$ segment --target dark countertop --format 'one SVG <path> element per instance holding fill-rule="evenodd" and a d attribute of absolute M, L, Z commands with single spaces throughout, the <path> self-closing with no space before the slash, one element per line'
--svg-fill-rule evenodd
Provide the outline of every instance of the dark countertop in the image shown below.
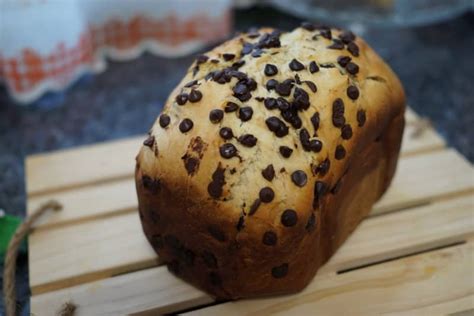
<path fill-rule="evenodd" d="M 24 159 L 26 155 L 125 137 L 145 133 L 153 123 L 170 91 L 178 82 L 193 59 L 191 56 L 173 59 L 160 58 L 146 54 L 134 61 L 122 63 L 110 62 L 106 72 L 83 80 L 67 91 L 63 106 L 48 110 L 31 109 L 13 105 L 2 89 L 0 93 L 0 208 L 10 214 L 24 216 L 25 202 Z M 448 145 L 454 147 L 473 163 L 474 159 L 473 133 L 474 119 L 474 86 L 473 82 L 474 66 L 474 13 L 468 13 L 453 20 L 434 25 L 424 27 L 397 29 L 385 28 L 367 28 L 362 36 L 392 67 L 399 76 L 405 87 L 409 104 L 420 114 L 429 118 L 438 132 L 446 139 Z M 300 20 L 269 9 L 239 10 L 236 15 L 236 30 L 244 30 L 251 26 L 266 25 L 289 29 L 299 25 Z M 28 300 L 27 279 L 27 255 L 22 255 L 19 260 L 18 277 L 20 287 L 18 296 L 23 306 Z M 2 313 L 2 302 L 0 298 L 0 316 Z"/>

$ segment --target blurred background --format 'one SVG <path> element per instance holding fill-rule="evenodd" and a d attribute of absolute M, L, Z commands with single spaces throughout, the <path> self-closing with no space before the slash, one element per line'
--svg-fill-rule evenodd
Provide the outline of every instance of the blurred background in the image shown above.
<path fill-rule="evenodd" d="M 244 31 L 254 26 L 270 26 L 288 30 L 299 26 L 302 21 L 315 21 L 350 29 L 365 39 L 391 66 L 403 82 L 410 106 L 427 118 L 448 143 L 474 163 L 473 133 L 474 111 L 474 0 L 272 0 L 264 1 L 242 0 L 100 0 L 0 0 L 0 242 L 2 228 L 1 209 L 8 215 L 22 217 L 25 213 L 24 157 L 31 154 L 121 138 L 145 133 L 157 117 L 169 93 L 179 81 L 197 54 L 231 37 L 235 32 Z M 19 281 L 18 298 L 24 314 L 28 315 L 28 288 L 27 253 L 20 254 L 17 277 Z M 0 298 L 0 316 L 3 309 Z"/>

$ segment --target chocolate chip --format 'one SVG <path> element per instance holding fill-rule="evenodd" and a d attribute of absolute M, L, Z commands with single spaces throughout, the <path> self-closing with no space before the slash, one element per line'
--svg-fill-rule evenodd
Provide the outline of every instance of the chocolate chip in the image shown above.
<path fill-rule="evenodd" d="M 304 129 L 301 129 L 299 135 L 300 141 L 304 150 L 307 151 L 309 151 L 310 141 L 310 137 L 309 133 L 306 128 L 302 128 Z"/>
<path fill-rule="evenodd" d="M 242 82 L 240 82 L 236 84 L 233 89 L 234 95 L 243 95 L 249 92 L 246 84 Z"/>
<path fill-rule="evenodd" d="M 366 114 L 365 110 L 358 110 L 357 112 L 357 116 L 358 126 L 361 127 L 365 124 L 366 120 Z"/>
<path fill-rule="evenodd" d="M 288 209 L 284 211 L 281 216 L 281 223 L 286 227 L 291 227 L 295 225 L 296 225 L 298 218 L 297 214 L 294 210 L 290 209 Z"/>
<path fill-rule="evenodd" d="M 179 130 L 183 133 L 185 133 L 189 131 L 193 128 L 193 123 L 191 119 L 186 118 L 182 120 L 182 121 L 179 125 Z"/>
<path fill-rule="evenodd" d="M 289 158 L 291 155 L 293 151 L 294 150 L 289 147 L 285 146 L 280 146 L 279 149 L 280 154 L 284 157 L 287 158 Z"/>
<path fill-rule="evenodd" d="M 329 49 L 340 50 L 344 49 L 344 43 L 341 41 L 337 39 L 333 39 L 333 43 L 329 46 L 327 48 Z"/>
<path fill-rule="evenodd" d="M 271 181 L 272 181 L 275 175 L 275 171 L 273 166 L 274 165 L 270 164 L 263 170 L 262 171 L 262 175 L 266 180 Z"/>
<path fill-rule="evenodd" d="M 252 118 L 253 114 L 253 110 L 251 107 L 245 106 L 247 107 L 242 107 L 240 108 L 238 114 L 239 112 L 239 117 L 243 122 L 248 121 Z"/>
<path fill-rule="evenodd" d="M 298 187 L 302 187 L 306 185 L 307 181 L 307 176 L 305 172 L 301 170 L 297 170 L 291 174 L 291 178 L 294 184 L 298 186 Z"/>
<path fill-rule="evenodd" d="M 347 56 L 339 56 L 337 59 L 338 64 L 342 67 L 346 67 L 347 64 L 351 61 L 351 57 Z"/>
<path fill-rule="evenodd" d="M 282 82 L 277 84 L 275 88 L 275 90 L 279 95 L 284 96 L 289 96 L 291 92 L 291 90 L 293 86 L 293 80 L 291 79 L 287 79 Z"/>
<path fill-rule="evenodd" d="M 261 57 L 261 56 L 263 52 L 263 50 L 259 48 L 256 48 L 256 50 L 255 48 L 251 54 L 252 57 L 257 58 Z"/>
<path fill-rule="evenodd" d="M 328 187 L 326 183 L 321 181 L 316 181 L 315 183 L 314 190 L 313 205 L 313 209 L 317 208 L 318 207 L 320 202 L 323 197 L 327 192 Z"/>
<path fill-rule="evenodd" d="M 201 64 L 206 62 L 209 58 L 208 56 L 204 55 L 200 55 L 198 56 L 197 56 L 196 60 L 197 64 Z"/>
<path fill-rule="evenodd" d="M 302 121 L 300 117 L 296 114 L 291 118 L 290 123 L 295 129 L 298 129 L 302 127 Z"/>
<path fill-rule="evenodd" d="M 188 175 L 192 175 L 195 173 L 199 166 L 200 161 L 196 158 L 191 156 L 185 155 L 183 157 L 185 168 L 188 174 Z"/>
<path fill-rule="evenodd" d="M 237 231 L 241 231 L 244 227 L 245 216 L 243 215 L 242 214 L 239 218 L 238 222 L 236 226 Z"/>
<path fill-rule="evenodd" d="M 347 88 L 347 96 L 353 100 L 354 100 L 358 99 L 359 95 L 359 91 L 357 87 L 352 85 Z"/>
<path fill-rule="evenodd" d="M 235 54 L 228 53 L 224 53 L 222 56 L 225 61 L 229 61 L 235 58 Z"/>
<path fill-rule="evenodd" d="M 275 195 L 273 190 L 269 187 L 265 187 L 261 189 L 259 193 L 259 197 L 262 202 L 267 203 L 271 202 L 274 198 Z"/>
<path fill-rule="evenodd" d="M 255 101 L 256 100 L 259 102 L 261 102 L 265 100 L 265 98 L 263 97 L 255 97 Z"/>
<path fill-rule="evenodd" d="M 347 44 L 355 40 L 355 35 L 350 31 L 344 31 L 338 36 L 342 41 L 343 43 Z"/>
<path fill-rule="evenodd" d="M 332 119 L 333 125 L 337 127 L 341 127 L 345 124 L 344 111 L 345 111 L 344 104 L 343 100 L 341 98 L 337 98 L 333 103 L 332 108 Z"/>
<path fill-rule="evenodd" d="M 330 168 L 330 160 L 326 158 L 323 162 L 320 163 L 317 169 L 317 173 L 318 171 L 321 176 L 327 175 L 326 174 Z"/>
<path fill-rule="evenodd" d="M 274 246 L 277 242 L 277 234 L 272 231 L 266 231 L 263 236 L 262 241 L 262 243 L 268 246 Z"/>
<path fill-rule="evenodd" d="M 316 139 L 314 139 L 310 141 L 309 148 L 312 152 L 320 152 L 322 148 L 323 145 L 321 141 Z"/>
<path fill-rule="evenodd" d="M 337 145 L 335 152 L 335 158 L 338 160 L 340 160 L 344 158 L 346 154 L 346 152 L 345 148 L 341 145 Z"/>
<path fill-rule="evenodd" d="M 320 31 L 320 35 L 325 38 L 330 40 L 331 38 L 332 40 L 332 33 L 330 29 L 324 29 Z"/>
<path fill-rule="evenodd" d="M 278 84 L 278 81 L 274 79 L 269 79 L 271 80 L 267 81 L 266 85 L 266 89 L 269 91 L 273 90 L 274 89 L 275 89 Z"/>
<path fill-rule="evenodd" d="M 189 88 L 197 84 L 198 82 L 197 80 L 193 80 L 189 82 L 183 87 Z"/>
<path fill-rule="evenodd" d="M 232 138 L 234 136 L 231 128 L 227 127 L 222 127 L 219 132 L 219 134 L 223 139 L 228 140 Z"/>
<path fill-rule="evenodd" d="M 229 143 L 226 143 L 221 146 L 220 147 L 220 153 L 223 158 L 228 159 L 229 159 L 237 155 L 237 150 L 235 146 L 233 144 Z"/>
<path fill-rule="evenodd" d="M 342 127 L 345 123 L 345 117 L 343 116 L 334 116 L 334 114 L 332 118 L 333 124 L 334 126 L 338 127 Z"/>
<path fill-rule="evenodd" d="M 266 64 L 265 68 L 264 69 L 264 74 L 267 76 L 273 76 L 277 74 L 278 73 L 278 69 L 275 65 L 271 64 Z"/>
<path fill-rule="evenodd" d="M 311 118 L 310 120 L 311 120 L 314 130 L 314 135 L 316 135 L 318 128 L 319 130 L 320 121 L 320 117 L 318 112 L 315 112 Z"/>
<path fill-rule="evenodd" d="M 221 229 L 221 228 L 215 225 L 212 225 L 208 227 L 208 231 L 211 236 L 217 240 L 221 242 L 225 242 L 226 240 L 226 236 L 222 230 Z"/>
<path fill-rule="evenodd" d="M 159 249 L 163 248 L 164 244 L 163 239 L 161 236 L 162 235 L 155 234 L 157 235 L 152 235 L 150 239 L 150 242 L 154 248 Z"/>
<path fill-rule="evenodd" d="M 228 102 L 225 107 L 224 111 L 227 113 L 233 112 L 237 110 L 239 107 L 236 103 L 232 102 Z"/>
<path fill-rule="evenodd" d="M 146 175 L 145 175 L 143 176 L 142 177 L 142 181 L 143 187 L 149 191 L 154 194 L 156 194 L 159 192 L 161 188 L 161 184 L 160 179 L 156 179 L 154 180 L 150 177 Z"/>
<path fill-rule="evenodd" d="M 217 199 L 218 198 L 222 195 L 223 191 L 223 186 L 226 184 L 225 179 L 225 168 L 222 168 L 220 162 L 219 164 L 214 172 L 213 171 L 212 177 L 212 181 L 209 183 L 208 188 L 208 192 L 210 196 Z"/>
<path fill-rule="evenodd" d="M 285 136 L 287 135 L 289 130 L 288 126 L 285 125 L 283 121 L 278 118 L 279 117 L 274 117 L 267 118 L 265 122 L 270 131 L 272 131 L 276 136 L 280 138 Z"/>
<path fill-rule="evenodd" d="M 241 51 L 242 56 L 243 55 L 246 55 L 250 53 L 253 50 L 254 46 L 253 44 L 246 42 L 244 44 L 243 42 L 243 47 Z"/>
<path fill-rule="evenodd" d="M 311 214 L 305 227 L 306 231 L 309 232 L 313 231 L 316 225 L 316 217 L 314 213 L 311 213 Z"/>
<path fill-rule="evenodd" d="M 210 252 L 205 250 L 202 254 L 202 258 L 207 267 L 213 269 L 217 268 L 217 260 L 214 254 Z"/>
<path fill-rule="evenodd" d="M 242 72 L 235 70 L 230 69 L 226 69 L 224 72 L 224 75 L 228 77 L 229 77 L 229 82 L 231 77 L 234 77 L 238 79 L 241 84 L 247 85 L 247 80 L 248 78 L 246 74 Z"/>
<path fill-rule="evenodd" d="M 213 123 L 215 124 L 220 122 L 223 119 L 224 113 L 222 110 L 218 109 L 213 109 L 215 110 L 211 110 L 209 114 L 209 120 Z"/>
<path fill-rule="evenodd" d="M 326 63 L 324 63 L 320 64 L 320 67 L 323 68 L 335 68 L 335 64 L 330 62 Z"/>
<path fill-rule="evenodd" d="M 209 281 L 211 285 L 216 286 L 220 286 L 222 283 L 222 281 L 218 274 L 215 272 L 210 272 L 209 275 Z"/>
<path fill-rule="evenodd" d="M 276 48 L 281 46 L 281 44 L 279 38 L 280 35 L 280 31 L 276 30 L 271 33 L 265 33 L 260 39 L 256 46 L 259 48 Z"/>
<path fill-rule="evenodd" d="M 256 28 L 252 28 L 248 30 L 247 35 L 250 38 L 256 38 L 260 36 L 260 34 Z"/>
<path fill-rule="evenodd" d="M 236 70 L 243 66 L 245 64 L 245 60 L 240 60 L 236 62 L 234 62 L 231 66 L 231 68 Z"/>
<path fill-rule="evenodd" d="M 317 88 L 316 84 L 315 84 L 311 81 L 304 81 L 304 82 L 310 89 L 313 93 L 316 93 L 317 92 Z"/>
<path fill-rule="evenodd" d="M 193 76 L 194 78 L 199 71 L 200 69 L 201 68 L 197 65 L 192 68 L 193 70 L 192 75 L 193 73 Z"/>
<path fill-rule="evenodd" d="M 358 57 L 359 55 L 359 47 L 354 42 L 350 42 L 347 46 L 347 49 L 353 56 Z"/>
<path fill-rule="evenodd" d="M 315 73 L 319 71 L 319 68 L 316 62 L 314 61 L 312 61 L 309 65 L 310 74 L 311 73 Z"/>
<path fill-rule="evenodd" d="M 148 147 L 152 148 L 155 142 L 155 138 L 154 136 L 150 136 L 143 142 L 143 146 L 144 145 Z"/>
<path fill-rule="evenodd" d="M 293 93 L 294 100 L 293 102 L 297 109 L 301 111 L 303 110 L 307 110 L 310 106 L 309 97 L 308 93 L 303 89 L 296 87 L 294 90 L 294 95 Z"/>
<path fill-rule="evenodd" d="M 294 76 L 296 84 L 301 85 L 302 83 L 299 75 L 298 74 L 294 74 L 296 75 Z"/>
<path fill-rule="evenodd" d="M 184 93 L 180 93 L 182 94 L 178 94 L 175 99 L 178 105 L 183 105 L 187 102 L 188 98 L 188 94 Z"/>
<path fill-rule="evenodd" d="M 273 267 L 271 272 L 273 277 L 279 279 L 277 278 L 282 278 L 286 276 L 288 273 L 288 265 L 289 264 L 285 263 L 279 266 Z"/>
<path fill-rule="evenodd" d="M 212 79 L 217 82 L 221 84 L 223 84 L 227 82 L 227 78 L 223 76 L 225 74 L 223 70 L 217 70 L 213 72 L 212 73 Z"/>
<path fill-rule="evenodd" d="M 303 64 L 296 59 L 292 59 L 290 63 L 289 64 L 289 68 L 294 71 L 299 71 L 304 69 L 305 68 Z"/>
<path fill-rule="evenodd" d="M 258 197 L 252 204 L 249 210 L 248 215 L 250 216 L 254 214 L 258 209 L 261 203 L 261 201 Z"/>
<path fill-rule="evenodd" d="M 251 97 L 251 93 L 247 91 L 248 92 L 246 92 L 242 94 L 238 94 L 234 93 L 234 96 L 238 99 L 243 102 L 248 101 Z"/>
<path fill-rule="evenodd" d="M 341 137 L 346 140 L 350 139 L 351 138 L 353 134 L 351 126 L 349 124 L 345 124 L 341 129 Z"/>
<path fill-rule="evenodd" d="M 286 111 L 290 109 L 290 104 L 287 100 L 282 97 L 278 97 L 276 101 L 277 102 L 277 106 L 280 111 Z"/>
<path fill-rule="evenodd" d="M 257 142 L 257 138 L 255 137 L 251 134 L 244 134 L 238 138 L 238 141 L 243 145 L 247 147 L 251 147 L 255 146 Z"/>
<path fill-rule="evenodd" d="M 169 115 L 165 114 L 161 114 L 159 118 L 159 123 L 162 128 L 163 128 L 167 127 L 170 123 L 170 119 Z"/>
<path fill-rule="evenodd" d="M 276 108 L 277 106 L 277 100 L 274 98 L 269 97 L 264 100 L 264 104 L 267 109 L 272 110 Z"/>
<path fill-rule="evenodd" d="M 355 75 L 359 72 L 359 68 L 358 65 L 352 62 L 349 62 L 346 67 L 347 72 L 353 75 Z"/>
<path fill-rule="evenodd" d="M 307 21 L 303 22 L 302 22 L 300 26 L 302 26 L 300 27 L 309 31 L 314 31 L 316 29 L 314 24 L 309 22 L 305 22 Z"/>

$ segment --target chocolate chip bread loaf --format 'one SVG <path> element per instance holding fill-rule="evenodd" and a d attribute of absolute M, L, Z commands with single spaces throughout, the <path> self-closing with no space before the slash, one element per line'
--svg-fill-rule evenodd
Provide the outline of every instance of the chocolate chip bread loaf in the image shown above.
<path fill-rule="evenodd" d="M 160 257 L 175 274 L 217 297 L 230 299 L 296 292 L 304 288 L 311 280 L 320 266 L 325 263 L 369 212 L 373 204 L 387 189 L 396 167 L 404 124 L 404 93 L 400 82 L 391 70 L 362 39 L 349 32 L 318 25 L 306 24 L 288 33 L 266 28 L 243 34 L 198 57 L 182 81 L 172 93 L 137 157 L 136 176 L 140 215 L 146 236 Z"/>

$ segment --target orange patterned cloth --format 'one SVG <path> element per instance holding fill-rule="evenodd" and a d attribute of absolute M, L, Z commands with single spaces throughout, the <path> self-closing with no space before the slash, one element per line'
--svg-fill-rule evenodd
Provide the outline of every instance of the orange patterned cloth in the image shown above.
<path fill-rule="evenodd" d="M 3 15 L 7 17 L 6 21 L 0 23 L 0 80 L 4 81 L 11 96 L 20 103 L 30 103 L 47 91 L 63 89 L 86 72 L 97 72 L 105 69 L 105 57 L 120 60 L 127 60 L 137 57 L 145 50 L 155 54 L 172 57 L 186 54 L 210 42 L 221 40 L 229 35 L 231 29 L 230 0 L 207 0 L 193 1 L 189 0 L 161 1 L 156 6 L 146 0 L 125 3 L 124 9 L 128 13 L 121 16 L 114 14 L 108 17 L 103 12 L 104 4 L 114 5 L 109 1 L 104 1 L 101 6 L 94 6 L 103 13 L 99 22 L 89 19 L 74 22 L 74 18 L 70 19 L 72 26 L 64 25 L 65 31 L 58 25 L 50 27 L 48 33 L 39 26 L 37 30 L 15 19 L 15 15 L 21 15 L 23 20 L 34 9 L 40 8 L 39 13 L 47 16 L 37 22 L 44 23 L 58 23 L 54 16 L 58 10 L 58 2 L 50 0 L 3 0 Z M 75 0 L 69 0 L 59 5 L 62 13 L 73 14 L 78 11 L 83 15 L 85 11 L 94 17 L 94 10 L 83 7 L 87 0 L 80 4 L 70 5 Z M 16 37 L 8 36 L 17 27 L 20 31 Z M 39 41 L 37 37 L 45 37 L 44 42 Z M 30 42 L 27 37 L 34 37 Z M 130 7 L 135 11 L 130 13 Z M 186 9 L 183 14 L 181 8 Z"/>

